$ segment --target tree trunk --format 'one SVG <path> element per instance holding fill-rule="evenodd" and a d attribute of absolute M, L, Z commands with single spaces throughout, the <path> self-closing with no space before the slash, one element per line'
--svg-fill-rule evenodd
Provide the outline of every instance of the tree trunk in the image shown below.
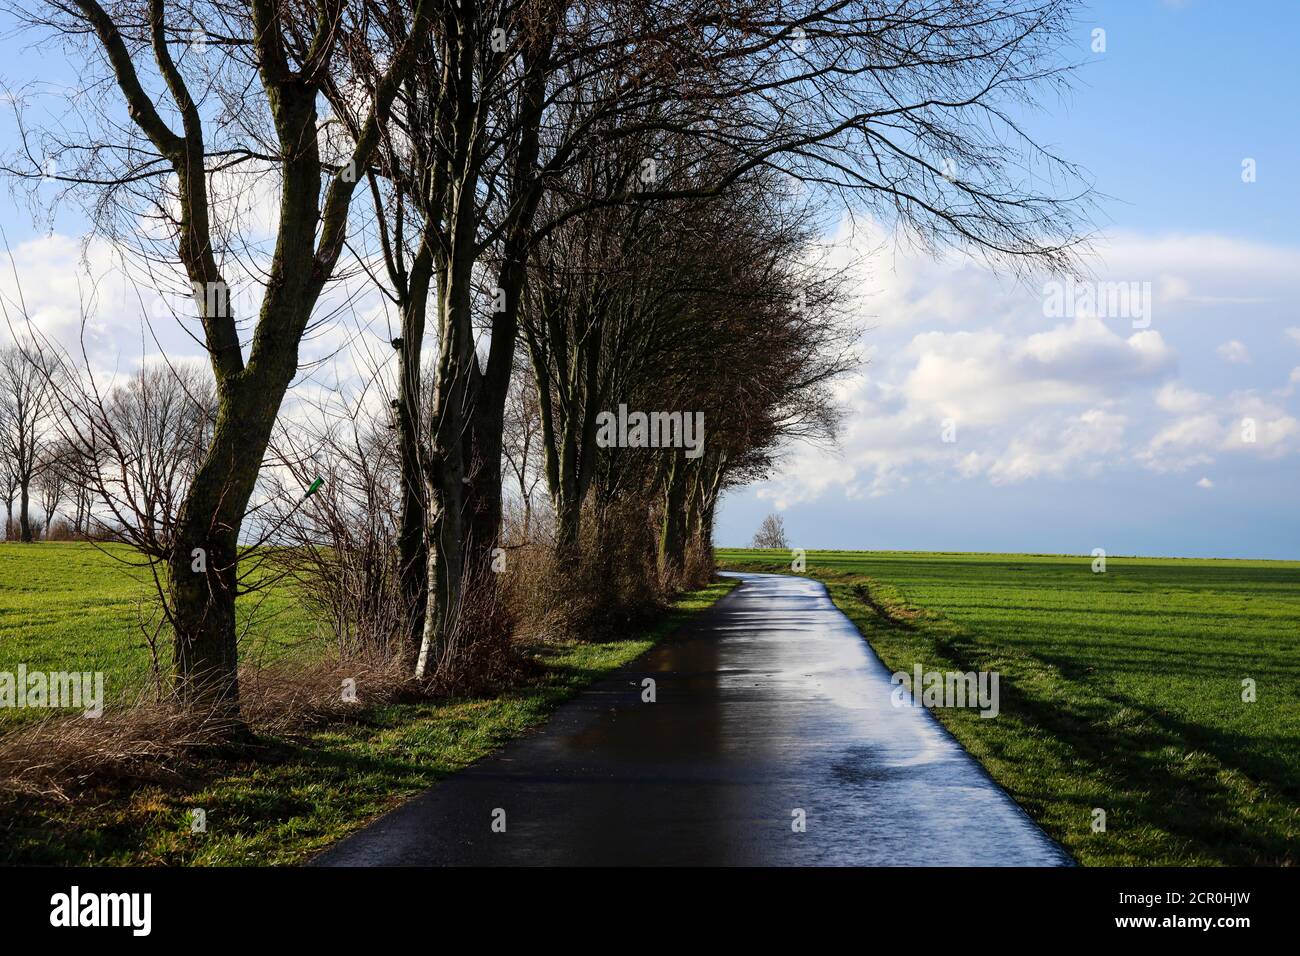
<path fill-rule="evenodd" d="M 674 450 L 665 492 L 665 510 L 660 538 L 659 557 L 659 568 L 661 576 L 667 583 L 674 584 L 680 579 L 685 563 L 687 474 L 684 458 Z"/>
<path fill-rule="evenodd" d="M 713 531 L 717 502 L 721 491 L 723 474 L 727 456 L 725 452 L 714 452 L 711 448 L 705 454 L 700 463 L 694 494 L 698 497 L 698 511 L 699 515 L 698 540 L 703 553 L 707 555 L 709 567 L 715 566 L 713 543 Z"/>
<path fill-rule="evenodd" d="M 20 509 L 19 513 L 20 529 L 20 540 L 25 543 L 31 543 L 33 538 L 29 513 L 29 484 L 23 481 L 20 485 Z"/>
<path fill-rule="evenodd" d="M 703 510 L 700 535 L 701 544 L 707 549 L 711 563 L 713 559 L 713 538 L 715 505 L 711 503 Z"/>
<path fill-rule="evenodd" d="M 454 360 L 455 346 L 444 346 L 434 412 L 437 422 L 432 449 L 425 470 L 429 510 L 429 545 L 427 559 L 428 599 L 420 648 L 416 664 L 416 678 L 424 678 L 435 672 L 452 632 L 461 597 L 461 583 L 465 566 L 464 541 L 465 470 L 463 452 L 463 412 L 468 373 L 463 361 Z"/>
<path fill-rule="evenodd" d="M 571 497 L 562 497 L 556 503 L 556 554 L 562 562 L 567 562 L 576 556 L 578 548 L 581 529 L 581 502 Z"/>
<path fill-rule="evenodd" d="M 169 562 L 169 599 L 173 630 L 173 654 L 175 689 L 178 698 L 186 707 L 209 708 L 213 713 L 234 717 L 239 711 L 236 616 L 237 580 L 237 531 L 216 533 L 203 518 L 188 518 L 178 526 L 178 540 Z"/>
<path fill-rule="evenodd" d="M 502 510 L 503 477 L 501 464 L 502 456 L 504 416 L 504 398 L 498 403 L 495 391 L 480 387 L 470 425 L 472 438 L 471 480 L 467 488 L 465 541 L 467 566 L 472 567 L 480 581 L 491 581 L 483 572 L 491 566 L 491 552 L 499 543 L 503 515 Z"/>
<path fill-rule="evenodd" d="M 514 364 L 520 309 L 526 281 L 526 230 L 536 205 L 535 197 L 529 201 L 505 247 L 504 262 L 498 278 L 499 288 L 504 297 L 504 309 L 493 314 L 491 340 L 485 373 L 476 377 L 471 432 L 471 483 L 468 491 L 467 560 L 480 579 L 491 586 L 492 577 L 484 572 L 491 567 L 491 551 L 499 545 L 502 521 L 503 479 L 502 467 L 504 416 Z M 525 143 L 525 156 L 535 158 L 537 148 L 535 135 Z"/>
<path fill-rule="evenodd" d="M 420 444 L 422 440 L 422 410 L 421 365 L 427 306 L 432 274 L 432 254 L 427 240 L 413 263 L 410 288 L 403 309 L 399 354 L 397 412 L 402 496 L 398 539 L 400 588 L 406 612 L 406 640 L 410 666 L 415 665 L 424 631 L 427 605 L 429 555 L 426 540 L 428 517 L 425 479 L 420 462 Z"/>
<path fill-rule="evenodd" d="M 196 473 L 177 518 L 175 543 L 170 557 L 168 586 L 172 621 L 175 689 L 181 703 L 233 717 L 239 712 L 236 615 L 238 588 L 239 534 L 281 402 L 297 362 L 295 349 L 274 375 L 236 381 L 221 389 L 217 417 L 209 450 Z"/>
<path fill-rule="evenodd" d="M 470 51 L 480 28 L 477 5 L 458 5 L 450 16 L 465 46 L 450 45 L 446 70 L 441 134 L 451 149 L 450 159 L 435 175 L 433 199 L 438 217 L 446 222 L 448 234 L 434 255 L 438 308 L 439 353 L 432 419 L 431 447 L 422 460 L 428 511 L 427 598 L 423 631 L 414 673 L 422 679 L 436 672 L 455 627 L 465 566 L 466 447 L 471 443 L 473 376 L 477 371 L 472 312 L 473 269 L 477 251 L 477 198 L 481 158 L 478 153 L 475 60 Z"/>
<path fill-rule="evenodd" d="M 546 98 L 546 67 L 564 7 L 555 6 L 547 23 L 537 25 L 538 44 L 524 52 L 527 75 L 522 87 L 518 125 L 520 137 L 513 168 L 511 205 L 519 211 L 506 236 L 498 282 L 504 298 L 504 309 L 493 314 L 489 354 L 485 373 L 475 382 L 474 409 L 470 426 L 474 471 L 469 491 L 468 558 L 479 579 L 491 587 L 492 576 L 483 572 L 490 566 L 490 551 L 499 545 L 502 520 L 502 464 L 504 413 L 513 369 L 520 311 L 527 278 L 526 268 L 533 220 L 542 193 L 536 177 L 540 124 Z"/>
<path fill-rule="evenodd" d="M 454 628 L 461 598 L 461 584 L 465 569 L 466 450 L 472 375 L 477 361 L 473 340 L 471 288 L 474 250 L 473 191 L 462 192 L 456 216 L 456 240 L 445 268 L 439 271 L 439 358 L 433 415 L 432 450 L 423 464 L 429 513 L 429 547 L 427 561 L 428 600 L 415 677 L 428 677 L 436 670 Z"/>

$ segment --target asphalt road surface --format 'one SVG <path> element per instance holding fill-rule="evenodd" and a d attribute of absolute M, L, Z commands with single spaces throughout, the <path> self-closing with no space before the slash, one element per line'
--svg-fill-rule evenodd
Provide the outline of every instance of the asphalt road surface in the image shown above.
<path fill-rule="evenodd" d="M 676 636 L 561 707 L 544 727 L 439 784 L 315 858 L 316 865 L 1067 865 L 1070 860 L 924 709 L 894 707 L 889 672 L 818 582 L 786 576 L 743 574 L 741 585 Z M 643 679 L 655 680 L 655 702 L 643 702 Z"/>

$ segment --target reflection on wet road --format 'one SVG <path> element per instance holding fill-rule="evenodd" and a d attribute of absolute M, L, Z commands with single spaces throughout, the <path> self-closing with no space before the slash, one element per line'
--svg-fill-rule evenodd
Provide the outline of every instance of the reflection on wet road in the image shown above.
<path fill-rule="evenodd" d="M 745 574 L 742 585 L 695 621 L 690 629 L 564 705 L 544 728 L 447 780 L 316 858 L 324 865 L 442 864 L 629 865 L 1063 865 L 1070 861 L 925 710 L 891 706 L 889 672 L 817 583 L 801 578 Z M 657 681 L 657 701 L 643 704 L 640 684 L 646 676 Z M 505 810 L 505 833 L 491 829 L 496 809 Z M 792 828 L 796 810 L 805 811 L 806 831 Z"/>

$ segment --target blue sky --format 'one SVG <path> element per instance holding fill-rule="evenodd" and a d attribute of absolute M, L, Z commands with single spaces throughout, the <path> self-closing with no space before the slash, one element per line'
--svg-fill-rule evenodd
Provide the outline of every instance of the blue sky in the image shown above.
<path fill-rule="evenodd" d="M 1155 301 L 1149 341 L 1134 344 L 1129 321 L 1070 322 L 1043 317 L 1039 290 L 1019 291 L 959 262 L 926 268 L 890 246 L 863 275 L 864 309 L 874 327 L 862 340 L 871 357 L 862 386 L 845 389 L 859 405 L 837 454 L 794 449 L 773 481 L 728 494 L 717 522 L 718 544 L 746 545 L 765 512 L 780 510 L 793 546 L 1086 553 L 1099 546 L 1114 554 L 1300 558 L 1300 398 L 1300 330 L 1300 244 L 1300 63 L 1293 46 L 1300 31 L 1300 3 L 1124 0 L 1093 4 L 1083 12 L 1075 38 L 1081 67 L 1072 93 L 1029 120 L 1035 137 L 1086 168 L 1099 191 L 1114 198 L 1104 204 L 1098 271 L 1104 278 L 1153 282 Z M 956 417 L 957 442 L 941 446 L 939 421 Z M 1093 28 L 1106 30 L 1106 53 L 1090 52 Z M 1257 181 L 1241 182 L 1245 157 L 1256 160 Z M 1256 442 L 1238 441 L 1246 418 L 1256 423 Z M 979 422 L 961 421 L 974 404 Z"/>
<path fill-rule="evenodd" d="M 1082 166 L 1108 200 L 1103 204 L 1095 270 L 1101 279 L 1152 283 L 1153 305 L 1149 328 L 1109 316 L 1045 317 L 1041 288 L 1018 286 L 956 256 L 933 262 L 897 244 L 887 229 L 871 221 L 842 222 L 828 238 L 866 257 L 857 282 L 868 365 L 840 388 L 850 415 L 839 450 L 792 449 L 770 481 L 727 494 L 718 519 L 718 544 L 745 545 L 765 513 L 779 510 L 795 547 L 1058 552 L 1300 558 L 1300 509 L 1295 502 L 1300 445 L 1300 66 L 1293 44 L 1300 33 L 1300 4 L 1292 0 L 1119 0 L 1092 4 L 1082 12 L 1074 40 L 1080 69 L 1072 92 L 1027 121 L 1036 138 Z M 86 224 L 68 207 L 49 236 L 6 191 L 0 193 L 0 220 L 25 277 L 23 288 L 52 329 L 73 328 L 76 301 L 68 298 Z M 57 85 L 75 74 L 59 52 L 27 50 L 28 39 L 6 36 L 0 40 L 0 79 L 12 89 L 34 79 Z M 105 341 L 140 345 L 138 322 L 129 329 L 100 329 Z M 12 121 L 0 115 L 0 144 L 14 146 Z M 1106 30 L 1106 52 L 1090 52 L 1094 28 Z M 1241 163 L 1254 158 L 1257 181 L 1242 183 Z M 956 441 L 942 442 L 943 422 L 952 423 Z M 1242 437 L 1246 419 L 1255 425 L 1254 442 Z M 179 332 L 168 347 L 188 347 Z"/>

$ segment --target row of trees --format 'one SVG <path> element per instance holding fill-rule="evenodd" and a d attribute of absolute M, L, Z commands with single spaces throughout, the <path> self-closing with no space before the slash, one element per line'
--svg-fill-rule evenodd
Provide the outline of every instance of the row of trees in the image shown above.
<path fill-rule="evenodd" d="M 402 602 L 396 651 L 424 678 L 444 662 L 467 607 L 497 586 L 491 569 L 506 541 L 507 472 L 523 488 L 535 454 L 553 515 L 556 553 L 612 549 L 641 522 L 657 525 L 653 562 L 662 581 L 685 576 L 692 544 L 707 553 L 719 494 L 764 472 L 786 440 L 830 437 L 836 422 L 826 385 L 848 366 L 841 276 L 818 262 L 812 246 L 823 204 L 838 200 L 894 221 L 924 243 L 964 245 L 1002 263 L 1067 264 L 1080 207 L 1068 167 L 1023 138 L 1013 109 L 1063 73 L 1055 48 L 1070 18 L 1067 0 L 732 0 L 480 0 L 258 0 L 65 2 L 16 6 L 13 15 L 86 58 L 90 96 L 74 98 L 83 123 L 29 128 L 16 94 L 24 142 L 8 169 L 35 182 L 56 175 L 155 284 L 188 283 L 213 382 L 211 414 L 164 535 L 142 542 L 164 565 L 165 608 L 174 633 L 175 688 L 182 702 L 238 713 L 236 600 L 251 515 L 261 508 L 282 406 L 299 368 L 301 347 L 339 282 L 371 281 L 398 315 L 392 375 L 393 571 Z M 611 446 L 600 416 L 619 408 L 705 415 L 701 449 Z M 121 439 L 83 375 L 67 410 L 92 462 Z M 272 181 L 278 210 L 269 241 L 240 202 L 247 190 Z M 257 289 L 255 315 L 235 315 L 227 290 L 237 283 Z"/>
<path fill-rule="evenodd" d="M 34 528 L 31 509 L 33 490 L 39 490 L 47 527 L 59 502 L 50 502 L 54 507 L 45 508 L 48 487 L 50 497 L 62 498 L 60 456 L 55 446 L 45 440 L 45 423 L 48 413 L 48 390 L 34 351 L 13 346 L 0 351 L 0 477 L 6 505 L 5 536 L 11 538 L 16 530 L 23 541 L 31 542 L 39 531 Z M 14 518 L 15 498 L 18 505 L 17 524 Z"/>
<path fill-rule="evenodd" d="M 57 531 L 59 537 L 168 540 L 193 465 L 205 446 L 216 404 L 211 384 L 192 366 L 148 365 L 100 394 L 92 377 L 79 383 L 62 357 L 38 336 L 24 337 L 0 350 L 0 479 L 6 507 L 5 538 L 29 543 Z"/>
<path fill-rule="evenodd" d="M 88 488 L 78 478 L 81 469 L 75 444 L 62 440 L 53 422 L 56 408 L 50 379 L 55 368 L 38 342 L 29 341 L 0 348 L 0 492 L 5 504 L 3 538 L 28 542 L 51 535 L 52 531 L 78 536 L 90 533 L 92 503 Z M 62 529 L 54 526 L 61 513 L 64 517 Z"/>

